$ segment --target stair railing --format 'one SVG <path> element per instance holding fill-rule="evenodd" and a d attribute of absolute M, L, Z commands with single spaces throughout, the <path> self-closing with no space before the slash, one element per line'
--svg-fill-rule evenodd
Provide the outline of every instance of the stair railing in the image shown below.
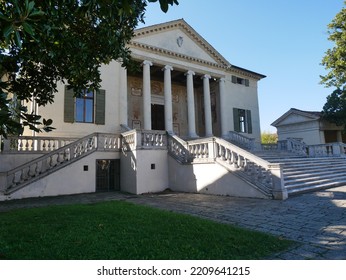
<path fill-rule="evenodd" d="M 7 139 L 3 139 L 3 147 L 2 152 L 5 153 L 46 153 L 55 150 L 73 142 L 79 139 L 78 138 L 58 137 L 52 137 L 20 136 L 8 136 Z"/>
<path fill-rule="evenodd" d="M 188 163 L 217 162 L 235 174 L 241 177 L 255 186 L 264 193 L 277 199 L 287 199 L 287 191 L 284 186 L 283 172 L 281 164 L 272 164 L 235 145 L 225 140 L 215 137 L 190 141 L 186 142 L 174 135 L 168 135 L 168 153 L 179 162 L 184 164 Z"/>
<path fill-rule="evenodd" d="M 5 194 L 10 194 L 37 180 L 47 175 L 80 159 L 97 150 L 104 151 L 119 151 L 120 147 L 120 135 L 104 134 L 93 133 L 78 140 L 46 154 L 7 172 L 6 172 L 5 176 L 2 176 L 3 190 Z"/>
<path fill-rule="evenodd" d="M 247 137 L 237 132 L 233 131 L 229 131 L 228 135 L 224 138 L 227 140 L 235 144 L 245 148 L 249 150 L 254 150 L 255 148 L 255 140 L 256 139 Z"/>

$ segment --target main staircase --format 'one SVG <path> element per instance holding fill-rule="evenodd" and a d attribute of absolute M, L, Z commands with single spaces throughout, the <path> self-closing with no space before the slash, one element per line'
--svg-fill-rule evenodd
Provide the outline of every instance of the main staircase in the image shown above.
<path fill-rule="evenodd" d="M 282 164 L 283 166 L 284 183 L 289 196 L 306 192 L 310 192 L 316 190 L 334 187 L 342 185 L 346 185 L 346 159 L 342 157 L 326 158 L 325 157 L 315 158 L 282 157 L 275 159 L 271 159 L 271 162 Z"/>
<path fill-rule="evenodd" d="M 291 196 L 307 192 L 339 186 L 346 185 L 346 168 L 345 145 L 342 143 L 332 143 L 332 144 L 308 146 L 303 144 L 299 149 L 283 150 L 278 149 L 270 150 L 261 150 L 253 151 L 254 154 L 271 163 L 279 164 L 282 165 L 284 185 L 289 196 Z"/>
<path fill-rule="evenodd" d="M 174 135 L 167 134 L 163 131 L 130 130 L 119 135 L 95 133 L 79 139 L 68 140 L 46 139 L 41 138 L 33 139 L 23 137 L 5 142 L 9 146 L 4 145 L 4 150 L 15 155 L 18 151 L 29 153 L 41 151 L 44 155 L 6 172 L 0 172 L 0 191 L 5 195 L 9 195 L 42 178 L 96 151 L 120 151 L 124 153 L 136 150 L 164 150 L 181 165 L 206 164 L 214 163 L 220 165 L 234 175 L 244 181 L 266 197 L 277 199 L 285 199 L 289 196 L 311 191 L 338 186 L 346 184 L 346 145 L 342 143 L 334 143 L 323 145 L 308 146 L 301 142 L 291 139 L 275 145 L 256 147 L 254 141 L 239 134 L 231 133 L 229 138 L 223 139 L 216 137 L 202 138 L 186 141 Z"/>

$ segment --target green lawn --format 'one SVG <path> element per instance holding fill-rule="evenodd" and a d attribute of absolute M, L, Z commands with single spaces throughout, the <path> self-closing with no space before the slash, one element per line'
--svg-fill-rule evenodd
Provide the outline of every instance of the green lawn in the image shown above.
<path fill-rule="evenodd" d="M 274 253 L 288 248 L 293 242 L 280 239 L 276 237 L 194 217 L 137 205 L 126 202 L 113 201 L 94 204 L 61 206 L 56 206 L 16 210 L 5 213 L 0 213 L 0 259 L 114 259 L 243 259 L 263 259 Z"/>

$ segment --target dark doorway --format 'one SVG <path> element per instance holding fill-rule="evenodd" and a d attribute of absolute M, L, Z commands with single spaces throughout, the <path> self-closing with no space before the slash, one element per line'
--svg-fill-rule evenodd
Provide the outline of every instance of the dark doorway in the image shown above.
<path fill-rule="evenodd" d="M 326 130 L 325 132 L 324 130 L 325 139 L 325 143 L 330 143 L 337 142 L 337 131 L 331 130 Z"/>
<path fill-rule="evenodd" d="M 155 130 L 165 130 L 164 111 L 164 105 L 154 104 L 152 104 L 151 107 L 151 113 L 152 129 Z"/>
<path fill-rule="evenodd" d="M 120 190 L 120 159 L 104 159 L 100 160 L 96 160 L 96 190 L 97 192 L 108 191 L 113 191 Z"/>

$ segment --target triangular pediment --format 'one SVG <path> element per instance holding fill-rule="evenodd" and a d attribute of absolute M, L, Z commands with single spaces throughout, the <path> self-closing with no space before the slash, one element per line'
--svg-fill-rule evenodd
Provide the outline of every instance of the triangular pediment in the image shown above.
<path fill-rule="evenodd" d="M 287 112 L 275 121 L 272 124 L 272 126 L 276 127 L 293 124 L 301 123 L 305 122 L 318 121 L 320 118 L 320 114 L 317 112 L 313 112 L 303 111 L 296 109 L 292 108 Z"/>
<path fill-rule="evenodd" d="M 194 61 L 203 62 L 224 67 L 230 66 L 230 63 L 223 57 L 201 36 L 189 25 L 182 19 L 178 20 L 151 26 L 142 28 L 135 30 L 135 35 L 131 42 L 130 47 L 133 48 L 141 48 L 149 52 L 160 53 L 165 55 L 174 56 L 178 58 L 187 59 Z"/>

